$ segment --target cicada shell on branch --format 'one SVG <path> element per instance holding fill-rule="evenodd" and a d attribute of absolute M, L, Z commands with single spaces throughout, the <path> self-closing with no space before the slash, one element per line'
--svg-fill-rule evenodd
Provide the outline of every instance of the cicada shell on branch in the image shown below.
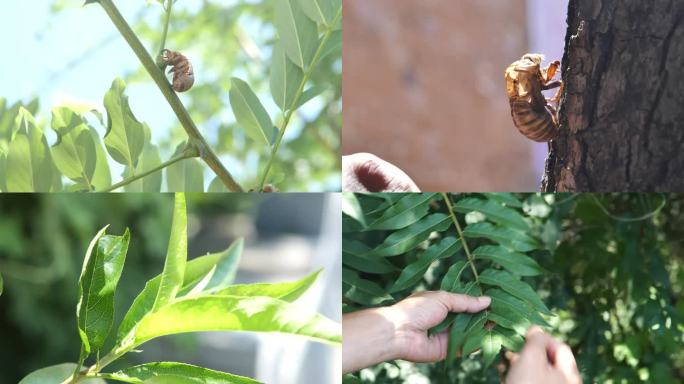
<path fill-rule="evenodd" d="M 193 68 L 187 57 L 178 52 L 171 51 L 165 48 L 162 52 L 162 58 L 163 62 L 173 67 L 168 72 L 173 73 L 172 88 L 177 92 L 184 92 L 191 88 L 194 83 L 194 77 Z"/>
<path fill-rule="evenodd" d="M 543 55 L 537 54 L 526 54 L 519 60 L 513 63 L 506 69 L 505 74 L 507 93 L 509 99 L 513 121 L 518 130 L 529 139 L 538 142 L 547 142 L 557 137 L 559 132 L 558 119 L 556 111 L 562 90 L 562 81 L 552 81 L 560 65 L 560 61 L 554 61 L 547 68 L 542 68 Z M 559 87 L 557 94 L 551 99 L 547 100 L 541 91 Z"/>

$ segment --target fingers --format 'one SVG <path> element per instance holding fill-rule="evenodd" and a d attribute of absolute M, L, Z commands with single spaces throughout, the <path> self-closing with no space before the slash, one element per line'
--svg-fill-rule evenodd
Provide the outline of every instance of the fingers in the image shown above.
<path fill-rule="evenodd" d="M 554 350 L 552 363 L 567 381 L 569 383 L 574 384 L 578 384 L 582 383 L 579 373 L 574 356 L 568 345 L 558 342 L 554 342 Z"/>
<path fill-rule="evenodd" d="M 459 294 L 456 294 L 443 291 L 429 292 L 428 294 L 433 294 L 436 299 L 446 306 L 449 312 L 467 312 L 474 313 L 479 312 L 487 308 L 491 303 L 491 298 L 486 296 L 477 297 Z"/>
<path fill-rule="evenodd" d="M 347 156 L 343 156 L 342 160 L 343 176 L 343 191 L 348 192 L 421 192 L 414 181 L 404 172 L 396 166 L 372 154 L 366 153 L 359 153 Z"/>
<path fill-rule="evenodd" d="M 552 340 L 550 336 L 545 333 L 539 326 L 533 326 L 527 331 L 526 342 L 520 354 L 530 359 L 547 362 L 549 359 L 547 349 Z"/>

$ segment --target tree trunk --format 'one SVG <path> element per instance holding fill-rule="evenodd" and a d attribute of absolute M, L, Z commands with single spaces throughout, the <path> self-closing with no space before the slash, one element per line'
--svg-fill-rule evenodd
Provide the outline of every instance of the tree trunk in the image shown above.
<path fill-rule="evenodd" d="M 562 72 L 565 89 L 560 110 L 561 135 L 551 143 L 542 190 L 549 192 L 580 191 L 684 191 L 684 0 L 570 0 L 568 12 L 568 26 Z"/>

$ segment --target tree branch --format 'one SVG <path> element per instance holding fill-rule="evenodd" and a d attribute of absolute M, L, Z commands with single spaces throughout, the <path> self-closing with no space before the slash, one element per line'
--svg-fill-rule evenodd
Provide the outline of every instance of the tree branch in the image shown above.
<path fill-rule="evenodd" d="M 111 0 L 88 0 L 85 4 L 96 2 L 100 4 L 141 62 L 144 67 L 158 86 L 170 105 L 189 137 L 189 142 L 196 147 L 202 159 L 214 172 L 229 190 L 235 192 L 243 192 L 242 188 L 220 161 L 196 126 L 162 71 L 156 64 Z"/>

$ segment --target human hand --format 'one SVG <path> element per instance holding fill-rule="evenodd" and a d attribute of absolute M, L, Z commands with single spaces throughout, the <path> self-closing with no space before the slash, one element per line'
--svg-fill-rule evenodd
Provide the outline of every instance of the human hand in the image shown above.
<path fill-rule="evenodd" d="M 442 332 L 428 337 L 428 330 L 441 323 L 450 312 L 465 312 L 476 313 L 485 309 L 491 304 L 491 298 L 485 296 L 477 297 L 450 293 L 443 291 L 419 292 L 388 308 L 395 327 L 395 334 L 396 358 L 416 362 L 433 362 L 442 360 L 446 358 L 448 342 L 448 332 Z"/>
<path fill-rule="evenodd" d="M 442 322 L 449 312 L 479 312 L 488 307 L 492 299 L 488 297 L 475 297 L 439 291 L 417 293 L 392 306 L 368 309 L 343 315 L 343 373 L 349 373 L 387 360 L 402 359 L 417 362 L 438 361 L 446 357 L 448 340 L 447 332 L 428 336 L 428 330 Z"/>
<path fill-rule="evenodd" d="M 581 384 L 582 380 L 579 373 L 574 356 L 569 346 L 554 339 L 540 328 L 535 326 L 528 331 L 525 345 L 519 354 L 508 352 L 507 356 L 511 362 L 511 367 L 506 378 L 506 384 Z"/>
<path fill-rule="evenodd" d="M 359 153 L 342 157 L 342 163 L 343 191 L 348 192 L 420 192 L 419 188 L 408 175 L 399 168 L 392 164 L 372 154 L 366 153 Z"/>

